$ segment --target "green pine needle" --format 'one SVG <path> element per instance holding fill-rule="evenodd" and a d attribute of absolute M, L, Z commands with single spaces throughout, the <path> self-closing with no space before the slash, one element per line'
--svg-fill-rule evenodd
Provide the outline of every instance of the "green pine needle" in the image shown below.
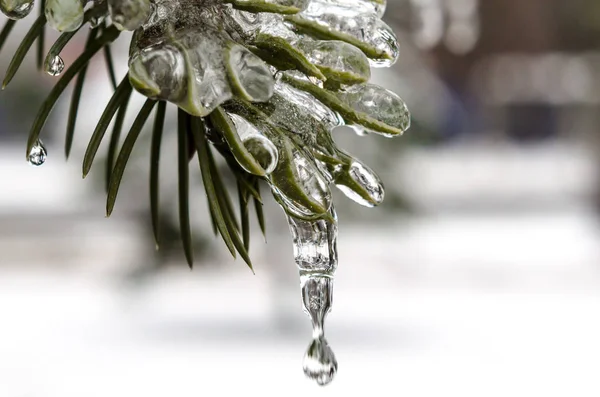
<path fill-rule="evenodd" d="M 37 54 L 36 58 L 38 71 L 43 69 L 44 63 L 45 36 L 45 28 L 42 28 L 41 32 L 38 38 L 37 45 Z M 45 0 L 40 0 L 40 15 L 44 15 L 45 4 Z"/>
<path fill-rule="evenodd" d="M 179 208 L 180 230 L 185 256 L 189 267 L 193 269 L 193 256 L 192 237 L 189 210 L 189 159 L 188 136 L 191 132 L 191 116 L 180 109 L 178 111 L 178 130 L 177 134 L 178 150 L 178 170 L 179 192 Z"/>
<path fill-rule="evenodd" d="M 266 243 L 266 224 L 264 216 L 263 207 L 263 203 L 258 199 L 254 197 L 254 202 L 255 210 L 257 218 L 261 231 Z M 255 179 L 254 185 L 255 189 L 258 193 L 260 198 L 260 189 L 259 180 Z"/>
<path fill-rule="evenodd" d="M 68 114 L 67 129 L 65 143 L 65 156 L 68 160 L 71 151 L 75 130 L 77 118 L 81 95 L 87 72 L 88 65 L 82 66 L 82 68 L 77 77 L 75 85 L 71 97 L 70 109 Z M 96 36 L 98 30 L 90 30 L 85 48 L 89 48 Z"/>
<path fill-rule="evenodd" d="M 160 245 L 159 200 L 159 176 L 160 154 L 164 125 L 166 109 L 166 102 L 160 101 L 157 108 L 152 136 L 150 159 L 150 201 L 151 217 L 154 237 L 157 249 Z"/>
<path fill-rule="evenodd" d="M 108 191 L 110 184 L 110 178 L 115 161 L 118 146 L 122 130 L 126 115 L 131 94 L 131 91 L 128 91 L 123 102 L 117 112 L 111 135 L 109 142 L 105 167 L 105 183 L 106 191 Z"/>
<path fill-rule="evenodd" d="M 5 24 L 3 28 L 0 32 L 0 50 L 1 50 L 10 34 L 16 23 L 16 21 L 11 19 L 9 19 Z"/>
<path fill-rule="evenodd" d="M 238 233 L 239 229 L 236 221 L 235 216 L 229 195 L 223 184 L 223 182 L 211 152 L 210 149 L 207 154 L 209 157 L 209 161 L 210 171 L 217 190 L 217 198 L 226 222 L 227 228 L 235 248 L 240 255 L 253 272 L 253 267 L 247 251 Z"/>
<path fill-rule="evenodd" d="M 238 186 L 238 196 L 240 208 L 240 213 L 242 228 L 242 232 L 244 247 L 248 252 L 250 245 L 250 229 L 248 207 L 248 201 L 249 195 L 243 184 L 238 181 L 237 188 Z"/>
<path fill-rule="evenodd" d="M 106 214 L 108 218 L 112 214 L 116 200 L 123 175 L 130 156 L 137 140 L 149 116 L 157 101 L 151 99 L 147 99 L 138 114 L 124 142 L 111 174 L 106 207 Z"/>
<path fill-rule="evenodd" d="M 127 102 L 131 93 L 132 89 L 128 76 L 125 76 L 115 91 L 99 120 L 90 140 L 84 156 L 83 165 L 83 177 L 85 178 L 90 171 L 95 157 L 108 127 L 118 109 L 125 103 Z"/>
<path fill-rule="evenodd" d="M 110 45 L 106 45 L 104 48 L 104 55 L 110 80 L 113 87 L 115 90 L 117 87 L 117 83 L 116 76 L 114 68 L 114 64 L 111 50 Z"/>
<path fill-rule="evenodd" d="M 222 211 L 214 181 L 210 163 L 211 156 L 209 154 L 210 150 L 205 133 L 206 127 L 201 119 L 194 117 L 192 120 L 192 131 L 198 155 L 202 177 L 209 205 L 210 210 L 214 219 L 216 226 L 231 254 L 236 258 L 236 249 L 231 237 L 225 218 Z"/>
<path fill-rule="evenodd" d="M 4 90 L 13 78 L 20 67 L 26 55 L 36 39 L 39 37 L 46 23 L 46 17 L 42 14 L 33 24 L 20 44 L 15 53 L 9 65 L 2 86 Z"/>

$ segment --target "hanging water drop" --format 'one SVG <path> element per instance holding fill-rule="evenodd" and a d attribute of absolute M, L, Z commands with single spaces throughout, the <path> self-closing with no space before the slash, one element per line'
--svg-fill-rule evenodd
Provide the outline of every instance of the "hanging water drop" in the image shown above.
<path fill-rule="evenodd" d="M 0 0 L 0 11 L 8 17 L 8 18 L 16 20 L 21 19 L 25 17 L 30 13 L 33 8 L 34 4 L 34 0 Z"/>
<path fill-rule="evenodd" d="M 47 158 L 47 151 L 43 144 L 41 140 L 38 140 L 32 148 L 29 154 L 28 158 L 28 162 L 32 165 L 36 166 L 40 166 L 44 164 Z"/>
<path fill-rule="evenodd" d="M 49 62 L 46 62 L 45 67 L 45 72 L 51 76 L 56 76 L 60 75 L 63 71 L 65 67 L 65 64 L 63 59 L 58 55 L 52 57 Z"/>

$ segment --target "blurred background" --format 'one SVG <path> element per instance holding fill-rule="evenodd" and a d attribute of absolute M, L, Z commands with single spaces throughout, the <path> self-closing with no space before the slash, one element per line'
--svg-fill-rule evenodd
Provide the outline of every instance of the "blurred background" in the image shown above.
<path fill-rule="evenodd" d="M 178 241 L 174 138 L 166 133 L 162 156 L 163 250 L 155 252 L 147 205 L 148 133 L 135 151 L 113 217 L 105 220 L 103 166 L 100 160 L 86 181 L 81 181 L 81 162 L 88 138 L 112 91 L 101 55 L 91 63 L 80 112 L 73 154 L 67 163 L 62 152 L 69 101 L 65 94 L 42 134 L 48 150 L 48 162 L 37 169 L 22 161 L 27 133 L 36 112 L 55 80 L 34 71 L 34 53 L 10 87 L 0 94 L 0 397 L 190 396 L 207 395 L 343 395 L 361 391 L 410 396 L 598 396 L 600 361 L 600 153 L 600 2 L 589 0 L 390 0 L 385 20 L 398 32 L 403 51 L 399 62 L 389 70 L 375 70 L 374 81 L 402 95 L 413 113 L 413 127 L 403 138 L 358 137 L 349 130 L 336 131 L 336 142 L 371 165 L 387 184 L 386 204 L 374 210 L 362 209 L 335 192 L 340 223 L 339 248 L 340 264 L 336 280 L 334 309 L 328 319 L 328 336 L 339 362 L 339 375 L 330 386 L 320 389 L 302 376 L 301 360 L 310 338 L 310 324 L 301 309 L 297 275 L 285 218 L 270 198 L 266 200 L 267 245 L 254 223 L 251 253 L 257 274 L 253 276 L 241 261 L 232 261 L 222 243 L 213 238 L 198 170 L 191 166 L 196 269 L 188 270 Z M 0 69 L 5 71 L 12 53 L 34 18 L 19 23 L 0 60 Z M 128 40 L 124 36 L 113 48 L 118 75 L 125 74 Z M 83 46 L 84 33 L 63 52 L 66 63 L 72 62 Z M 139 95 L 129 109 L 140 108 Z"/>

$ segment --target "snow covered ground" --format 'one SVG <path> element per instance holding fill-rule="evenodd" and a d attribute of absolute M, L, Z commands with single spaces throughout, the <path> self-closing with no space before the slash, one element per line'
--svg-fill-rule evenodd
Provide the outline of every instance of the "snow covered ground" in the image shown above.
<path fill-rule="evenodd" d="M 191 272 L 182 268 L 170 270 L 135 285 L 85 266 L 50 268 L 41 257 L 36 265 L 0 268 L 0 397 L 160 396 L 299 395 L 311 394 L 339 396 L 364 392 L 412 396 L 532 396 L 597 396 L 600 392 L 597 374 L 600 366 L 600 277 L 597 227 L 590 213 L 583 211 L 550 215 L 456 216 L 409 218 L 380 230 L 367 230 L 371 238 L 364 240 L 365 229 L 343 230 L 340 248 L 341 263 L 336 285 L 334 308 L 328 322 L 328 335 L 340 363 L 338 377 L 331 386 L 321 389 L 303 378 L 300 360 L 309 341 L 309 324 L 301 311 L 294 269 L 286 253 L 274 251 L 274 261 L 280 260 L 281 288 L 273 288 L 273 265 L 258 264 L 256 277 L 237 265 Z"/>

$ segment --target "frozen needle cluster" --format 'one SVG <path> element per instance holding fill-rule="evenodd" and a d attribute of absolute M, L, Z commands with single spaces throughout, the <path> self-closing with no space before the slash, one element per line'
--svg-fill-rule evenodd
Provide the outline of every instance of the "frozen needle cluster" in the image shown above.
<path fill-rule="evenodd" d="M 126 163 L 147 119 L 156 107 L 150 158 L 150 201 L 155 235 L 158 245 L 159 158 L 167 102 L 178 107 L 179 189 L 180 222 L 184 249 L 190 266 L 193 260 L 188 199 L 188 166 L 193 156 L 198 158 L 215 231 L 220 234 L 233 255 L 239 254 L 250 265 L 248 254 L 249 231 L 248 206 L 254 201 L 260 225 L 264 229 L 259 182 L 263 179 L 287 215 L 294 242 L 296 261 L 301 274 L 304 308 L 313 321 L 314 339 L 305 358 L 305 373 L 322 385 L 331 381 L 338 365 L 324 337 L 323 321 L 331 305 L 333 277 L 337 264 L 337 220 L 330 190 L 333 184 L 360 205 L 375 206 L 384 200 L 384 188 L 379 178 L 368 166 L 336 146 L 331 135 L 333 128 L 348 124 L 360 133 L 371 132 L 390 137 L 399 136 L 410 127 L 410 115 L 400 96 L 369 82 L 372 67 L 389 67 L 398 59 L 399 47 L 393 31 L 381 20 L 387 0 L 42 0 L 39 16 L 23 39 L 10 64 L 2 86 L 9 83 L 37 38 L 38 66 L 59 80 L 39 111 L 30 133 L 26 154 L 29 161 L 39 166 L 47 156 L 39 137 L 46 120 L 55 103 L 72 80 L 76 80 L 71 99 L 65 150 L 68 157 L 75 132 L 78 105 L 89 60 L 102 50 L 107 58 L 115 91 L 93 133 L 84 158 L 83 173 L 87 175 L 108 128 L 112 124 L 106 169 L 107 213 L 112 213 Z M 110 46 L 123 30 L 134 31 L 130 48 L 128 73 L 118 85 L 111 65 Z M 0 49 L 17 21 L 34 10 L 34 0 L 0 0 L 0 9 L 9 19 L 0 33 Z M 213 158 L 214 149 L 224 157 L 237 180 L 241 226 Z M 86 24 L 90 26 L 85 51 L 68 69 L 59 54 L 69 40 Z M 132 88 L 148 98 L 119 148 L 120 137 Z M 63 33 L 47 51 L 43 46 L 45 25 Z"/>

